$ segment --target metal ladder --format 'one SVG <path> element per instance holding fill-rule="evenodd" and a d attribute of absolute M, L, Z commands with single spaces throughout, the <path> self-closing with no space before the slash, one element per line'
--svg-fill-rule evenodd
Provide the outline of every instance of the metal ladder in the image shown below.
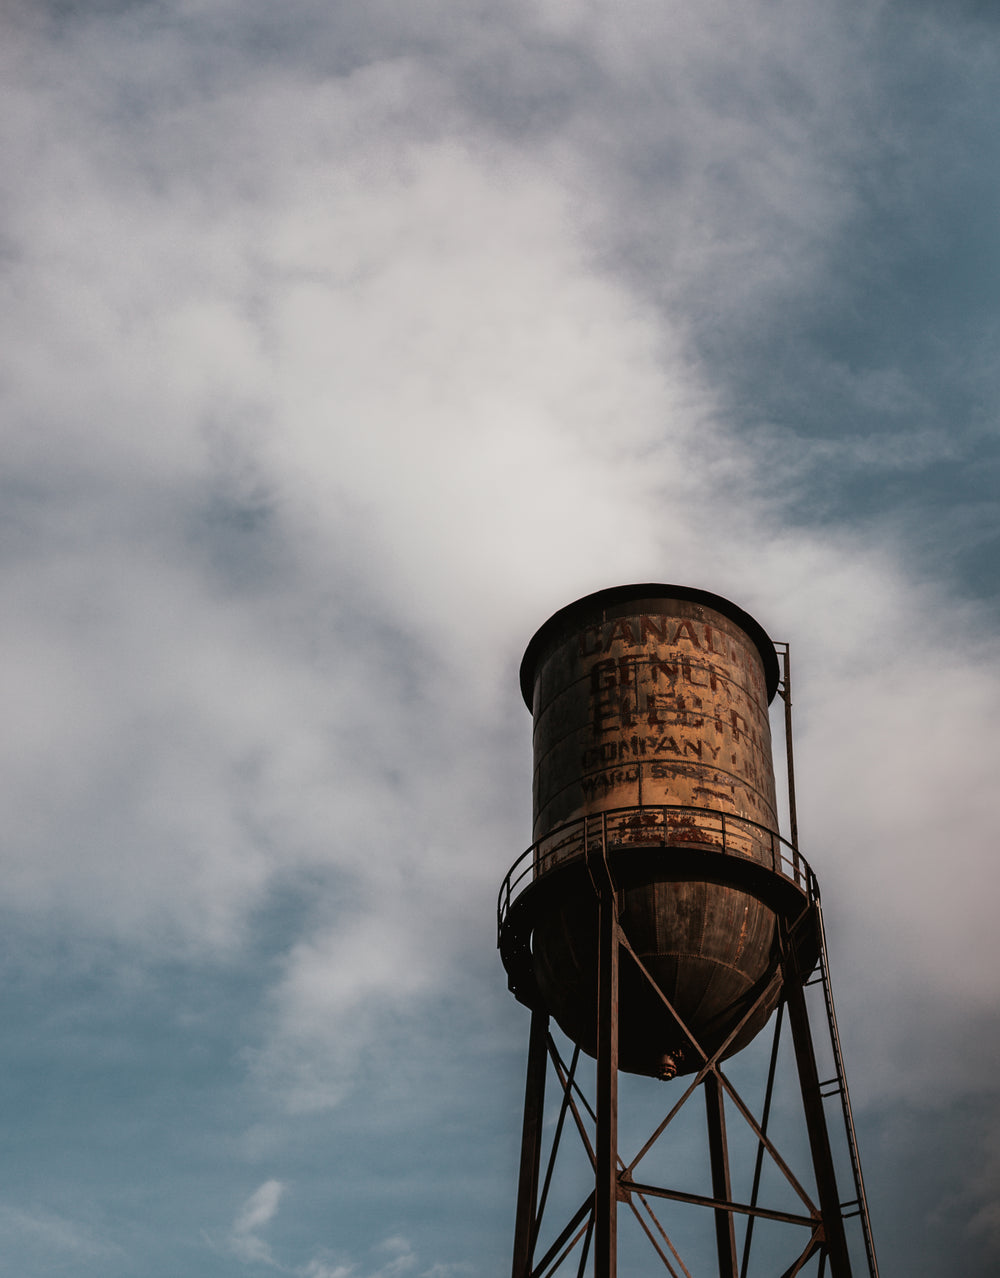
<path fill-rule="evenodd" d="M 805 986 L 821 984 L 827 1015 L 827 1019 L 835 1071 L 834 1076 L 820 1083 L 820 1095 L 824 1100 L 835 1095 L 840 1097 L 846 1137 L 855 1190 L 855 1198 L 840 1204 L 843 1219 L 859 1217 L 863 1237 L 870 1278 L 879 1278 L 870 1222 L 869 1212 L 858 1151 L 853 1115 L 843 1062 L 839 1032 L 829 976 L 826 937 L 821 905 L 817 899 L 815 907 L 820 943 L 817 970 Z"/>

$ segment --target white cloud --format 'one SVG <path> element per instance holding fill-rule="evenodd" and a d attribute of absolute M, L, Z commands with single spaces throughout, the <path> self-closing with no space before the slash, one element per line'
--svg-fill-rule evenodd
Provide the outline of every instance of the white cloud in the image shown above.
<path fill-rule="evenodd" d="M 914 583 L 889 543 L 787 528 L 770 461 L 734 435 L 689 341 L 693 310 L 765 318 L 775 297 L 822 275 L 826 245 L 848 225 L 858 194 L 845 180 L 845 149 L 879 145 L 855 125 L 867 106 L 839 16 L 785 4 L 764 30 L 729 0 L 699 9 L 673 5 L 508 7 L 512 34 L 475 4 L 460 11 L 475 41 L 395 57 L 389 11 L 377 8 L 344 73 L 298 68 L 230 53 L 206 76 L 182 26 L 158 37 L 140 21 L 83 24 L 63 46 L 12 43 L 0 122 L 9 147 L 5 271 L 11 304 L 0 316 L 10 527 L 5 566 L 5 883 L 9 906 L 157 951 L 234 952 L 271 885 L 304 874 L 345 885 L 288 950 L 272 989 L 271 1033 L 254 1064 L 302 1109 L 336 1101 L 386 1011 L 446 985 L 456 957 L 487 937 L 489 889 L 526 839 L 527 726 L 512 679 L 520 647 L 549 612 L 585 591 L 622 580 L 685 580 L 732 596 L 795 646 L 799 683 L 801 805 L 807 849 L 859 955 L 906 992 L 877 1004 L 886 1055 L 898 1051 L 917 992 L 979 1010 L 989 995 L 988 905 L 992 883 L 988 771 L 998 684 L 979 618 L 954 611 L 946 586 Z M 477 67 L 525 41 L 558 41 L 582 79 L 525 125 L 491 113 Z M 815 464 L 910 465 L 895 439 L 804 450 L 783 473 L 793 485 Z M 908 387 L 890 370 L 857 388 L 868 406 L 907 401 Z M 925 463 L 949 453 L 941 434 L 921 440 Z M 184 22 L 209 21 L 209 8 L 187 5 Z M 911 926 L 917 917 L 937 932 L 932 947 Z M 238 1235 L 250 1250 L 264 1248 L 253 1226 Z M 911 1062 L 918 1091 L 932 1084 Z"/>
<path fill-rule="evenodd" d="M 403 108 L 448 97 L 433 77 L 409 64 L 385 63 L 338 83 L 297 84 L 275 75 L 135 119 L 114 111 L 115 85 L 91 85 L 49 51 L 51 83 L 12 82 L 33 112 L 28 138 L 59 138 L 34 156 L 26 186 L 13 191 L 11 280 L 23 299 L 6 354 L 14 548 L 8 557 L 10 722 L 7 807 L 12 901 L 23 909 L 68 911 L 88 927 L 159 944 L 230 946 L 274 875 L 329 859 L 355 872 L 368 858 L 358 821 L 398 821 L 379 798 L 385 771 L 403 776 L 414 766 L 400 732 L 420 731 L 406 698 L 427 698 L 427 656 L 447 664 L 474 733 L 484 706 L 495 706 L 513 599 L 530 600 L 543 576 L 611 573 L 622 555 L 604 533 L 641 494 L 705 415 L 704 395 L 678 357 L 666 378 L 657 362 L 667 336 L 651 313 L 588 263 L 563 192 L 538 163 L 499 143 L 480 150 L 443 118 L 432 130 Z M 344 643 L 345 608 L 357 615 L 354 652 Z M 655 538 L 649 508 L 630 535 Z M 372 703 L 379 687 L 404 704 L 401 710 Z M 233 580 L 230 561 L 250 565 L 249 581 Z M 675 442 L 661 442 L 663 417 L 673 417 Z"/>
<path fill-rule="evenodd" d="M 245 1202 L 235 1217 L 229 1237 L 229 1249 L 243 1261 L 275 1265 L 269 1245 L 259 1237 L 259 1232 L 270 1224 L 277 1211 L 285 1189 L 284 1185 L 276 1179 L 270 1179 L 261 1184 Z"/>
<path fill-rule="evenodd" d="M 325 1261 L 313 1259 L 302 1272 L 305 1278 L 349 1278 L 357 1273 L 354 1265 L 330 1264 Z"/>
<path fill-rule="evenodd" d="M 314 1258 L 302 1269 L 297 1271 L 304 1278 L 399 1278 L 406 1274 L 419 1274 L 419 1278 L 450 1278 L 475 1272 L 474 1267 L 463 1264 L 432 1264 L 430 1268 L 424 1268 L 408 1239 L 398 1236 L 394 1236 L 382 1240 L 371 1248 L 374 1268 L 351 1261 L 332 1261 L 318 1257 Z"/>
<path fill-rule="evenodd" d="M 6 1254 L 28 1254 L 42 1265 L 61 1265 L 70 1261 L 89 1268 L 91 1264 L 120 1260 L 124 1255 L 122 1249 L 95 1229 L 91 1222 L 74 1219 L 43 1205 L 20 1206 L 10 1202 L 0 1203 L 0 1238 Z"/>

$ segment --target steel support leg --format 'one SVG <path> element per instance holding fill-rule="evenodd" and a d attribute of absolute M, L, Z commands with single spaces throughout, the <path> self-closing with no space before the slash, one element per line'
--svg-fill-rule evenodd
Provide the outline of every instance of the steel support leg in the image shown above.
<path fill-rule="evenodd" d="M 617 1155 L 618 1067 L 618 987 L 619 943 L 614 894 L 609 885 L 602 888 L 599 901 L 599 939 L 597 1029 L 598 1047 L 597 1070 L 597 1114 L 595 1174 L 595 1223 L 594 1234 L 595 1278 L 617 1278 L 617 1202 L 618 1180 Z"/>
<path fill-rule="evenodd" d="M 703 1084 L 706 1104 L 713 1198 L 730 1203 L 732 1198 L 723 1092 L 717 1075 L 712 1070 L 706 1076 Z M 720 1278 L 738 1278 L 734 1216 L 731 1211 L 718 1207 L 714 1210 Z"/>
<path fill-rule="evenodd" d="M 786 1000 L 816 1180 L 826 1245 L 829 1256 L 832 1278 L 851 1278 L 852 1274 L 845 1233 L 815 1055 L 803 990 L 797 982 L 791 980 L 786 988 Z"/>
<path fill-rule="evenodd" d="M 535 1009 L 532 1014 L 527 1068 L 515 1232 L 512 1278 L 530 1278 L 537 1225 L 536 1217 L 544 1109 L 544 1097 L 547 1066 L 548 1014 Z"/>

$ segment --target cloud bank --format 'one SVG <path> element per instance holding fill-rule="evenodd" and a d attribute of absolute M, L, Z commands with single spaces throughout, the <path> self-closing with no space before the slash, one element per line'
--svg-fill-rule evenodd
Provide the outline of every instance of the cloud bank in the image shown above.
<path fill-rule="evenodd" d="M 504 992 L 490 947 L 492 892 L 528 837 L 528 727 L 514 677 L 522 645 L 550 612 L 591 589 L 631 580 L 685 581 L 732 597 L 793 647 L 802 843 L 823 884 L 852 1085 L 863 1112 L 978 1105 L 984 1127 L 958 1143 L 978 1150 L 995 1120 L 996 984 L 991 972 L 991 782 L 998 701 L 995 544 L 995 249 L 934 174 L 995 209 L 998 190 L 977 155 L 996 54 L 974 12 L 946 27 L 929 8 L 799 5 L 550 3 L 287 6 L 182 3 L 14 6 L 3 53 L 2 396 L 5 740 L 2 749 L 5 913 L 36 946 L 103 947 L 128 972 L 175 963 L 245 977 L 257 994 L 230 1047 L 269 1142 L 280 1125 L 354 1104 L 378 1048 L 404 1025 L 419 1059 L 444 1001 L 467 1011 Z M 259 1234 L 277 1210 L 284 1173 L 264 1181 L 231 1234 L 246 1264 L 275 1261 Z M 989 1167 L 958 1213 L 972 1273 L 993 1240 Z M 888 1134 L 883 1165 L 903 1165 L 904 1136 Z M 491 1047 L 507 1032 L 472 1020 Z M 440 1265 L 476 1263 L 442 1249 Z"/>

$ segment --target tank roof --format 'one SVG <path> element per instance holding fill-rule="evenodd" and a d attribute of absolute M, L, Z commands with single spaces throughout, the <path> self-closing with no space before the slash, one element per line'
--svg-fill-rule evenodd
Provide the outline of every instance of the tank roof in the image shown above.
<path fill-rule="evenodd" d="M 589 594 L 558 610 L 537 630 L 527 646 L 520 667 L 520 686 L 526 705 L 531 709 L 536 666 L 545 647 L 577 632 L 586 624 L 629 614 L 623 609 L 629 605 L 632 611 L 646 602 L 653 603 L 662 600 L 676 600 L 701 604 L 726 617 L 740 627 L 756 646 L 762 659 L 769 703 L 773 698 L 779 682 L 779 665 L 774 645 L 764 629 L 753 617 L 729 600 L 710 592 L 691 587 L 657 583 L 643 583 L 612 587 Z"/>

